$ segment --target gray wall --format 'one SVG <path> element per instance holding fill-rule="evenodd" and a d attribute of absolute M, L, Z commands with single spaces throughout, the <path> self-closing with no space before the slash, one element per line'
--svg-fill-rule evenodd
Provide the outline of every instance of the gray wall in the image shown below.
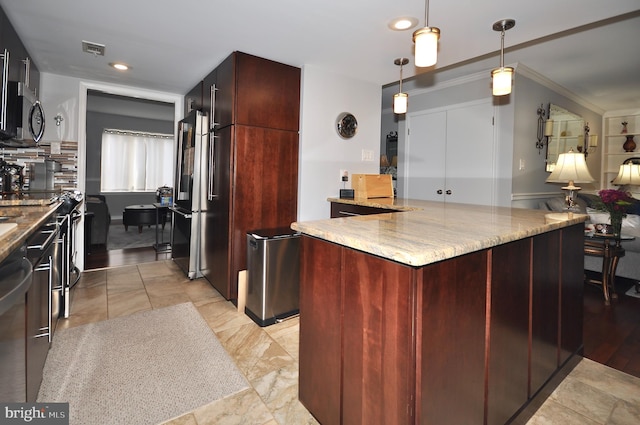
<path fill-rule="evenodd" d="M 87 156 L 86 189 L 87 194 L 102 194 L 106 196 L 107 202 L 112 218 L 120 219 L 125 206 L 135 204 L 147 204 L 155 202 L 155 193 L 141 192 L 115 193 L 111 192 L 105 193 L 100 192 L 101 152 L 102 129 L 109 128 L 146 132 L 174 134 L 174 122 L 158 120 L 87 111 Z"/>

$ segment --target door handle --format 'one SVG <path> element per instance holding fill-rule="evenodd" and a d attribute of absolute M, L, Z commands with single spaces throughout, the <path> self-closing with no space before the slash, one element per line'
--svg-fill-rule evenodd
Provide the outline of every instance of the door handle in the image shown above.
<path fill-rule="evenodd" d="M 452 193 L 452 191 L 451 190 L 448 190 L 445 192 L 447 195 L 451 195 Z"/>
<path fill-rule="evenodd" d="M 211 124 L 210 129 L 216 129 L 214 128 L 220 124 L 215 122 L 215 113 L 216 93 L 218 89 L 214 83 L 210 88 L 210 102 L 211 120 Z"/>
<path fill-rule="evenodd" d="M 2 76 L 2 85 L 1 102 L 0 106 L 1 110 L 0 115 L 0 129 L 5 130 L 7 129 L 7 105 L 8 97 L 9 63 L 9 51 L 6 49 L 4 49 L 4 53 L 1 55 L 3 59 Z"/>
<path fill-rule="evenodd" d="M 440 195 L 444 193 L 443 192 L 440 188 L 436 193 Z"/>

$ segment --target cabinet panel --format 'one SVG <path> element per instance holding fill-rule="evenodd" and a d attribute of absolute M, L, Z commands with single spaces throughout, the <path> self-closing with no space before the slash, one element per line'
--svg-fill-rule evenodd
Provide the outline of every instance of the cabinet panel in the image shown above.
<path fill-rule="evenodd" d="M 301 242 L 300 308 L 299 398 L 303 405 L 324 425 L 341 425 L 341 341 L 342 337 L 341 324 L 341 306 L 342 302 L 341 283 L 341 272 L 343 265 L 341 250 L 335 245 L 304 236 Z"/>
<path fill-rule="evenodd" d="M 418 366 L 417 375 L 417 423 L 428 424 L 482 424 L 484 419 L 485 347 L 487 256 L 487 251 L 481 251 L 424 267 L 417 299 L 419 309 L 417 339 Z"/>
<path fill-rule="evenodd" d="M 487 425 L 504 424 L 528 400 L 529 322 L 529 292 L 531 241 L 527 239 L 493 247 L 491 257 L 490 289 L 491 293 L 490 312 L 490 333 L 487 414 Z"/>
<path fill-rule="evenodd" d="M 561 235 L 562 256 L 561 265 L 561 293 L 560 297 L 561 303 L 560 328 L 560 354 L 559 365 L 564 364 L 573 353 L 582 353 L 583 345 L 583 324 L 584 256 L 583 246 L 584 242 L 584 229 L 580 224 L 563 229 Z"/>
<path fill-rule="evenodd" d="M 298 131 L 299 127 L 300 69 L 290 66 L 238 52 L 236 73 L 237 85 L 236 112 L 235 123 L 285 130 Z"/>
<path fill-rule="evenodd" d="M 349 249 L 343 249 L 346 268 L 342 274 L 343 286 L 343 385 L 343 424 L 403 424 L 412 422 L 413 401 L 414 351 L 412 337 L 406 330 L 413 328 L 413 306 L 414 278 L 411 268 Z"/>
<path fill-rule="evenodd" d="M 558 366 L 559 323 L 560 259 L 557 253 L 560 246 L 560 231 L 538 235 L 533 240 L 532 310 L 531 378 L 529 395 L 531 396 L 538 391 Z"/>

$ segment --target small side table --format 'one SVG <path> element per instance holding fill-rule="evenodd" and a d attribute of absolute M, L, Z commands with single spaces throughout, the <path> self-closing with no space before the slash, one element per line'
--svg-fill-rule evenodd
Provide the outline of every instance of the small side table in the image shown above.
<path fill-rule="evenodd" d="M 610 298 L 616 299 L 617 295 L 615 291 L 615 276 L 618 263 L 620 258 L 625 256 L 625 250 L 621 245 L 621 240 L 631 240 L 635 237 L 623 236 L 616 238 L 612 235 L 600 234 L 596 233 L 592 235 L 585 235 L 584 248 L 584 254 L 590 256 L 601 257 L 603 260 L 601 281 L 590 279 L 586 282 L 598 284 L 602 286 L 605 301 L 605 305 L 610 305 Z"/>
<path fill-rule="evenodd" d="M 170 242 L 164 242 L 164 234 L 163 232 L 169 211 L 169 205 L 165 205 L 158 203 L 152 203 L 156 211 L 156 220 L 155 224 L 156 232 L 156 243 L 153 245 L 157 252 L 168 252 L 171 250 L 171 246 Z"/>

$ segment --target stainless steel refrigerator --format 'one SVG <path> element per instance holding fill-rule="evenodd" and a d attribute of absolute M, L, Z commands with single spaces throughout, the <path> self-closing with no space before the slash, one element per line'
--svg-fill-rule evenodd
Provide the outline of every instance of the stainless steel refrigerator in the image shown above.
<path fill-rule="evenodd" d="M 202 218 L 207 209 L 206 199 L 208 183 L 208 168 L 210 164 L 208 160 L 208 117 L 200 111 L 194 110 L 185 118 L 178 123 L 178 140 L 176 154 L 176 161 L 174 187 L 174 203 L 170 208 L 173 213 L 173 223 L 171 235 L 172 258 L 190 279 L 201 277 L 200 265 L 202 244 Z"/>

